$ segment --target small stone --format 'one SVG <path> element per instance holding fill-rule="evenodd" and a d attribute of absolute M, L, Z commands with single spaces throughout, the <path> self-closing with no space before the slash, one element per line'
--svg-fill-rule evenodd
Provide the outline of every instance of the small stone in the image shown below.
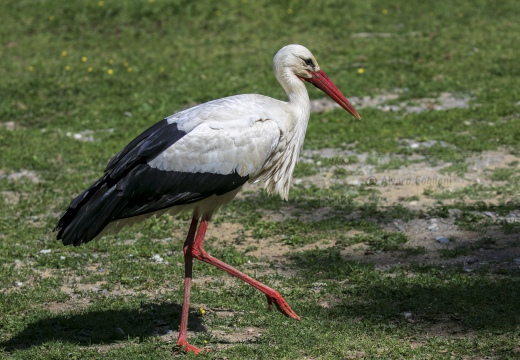
<path fill-rule="evenodd" d="M 60 256 L 60 260 L 64 260 L 67 258 L 64 256 Z"/>
<path fill-rule="evenodd" d="M 491 212 L 486 211 L 482 213 L 484 214 L 482 215 L 488 216 L 486 217 L 494 218 L 495 216 L 495 214 Z"/>
<path fill-rule="evenodd" d="M 450 215 L 450 216 L 455 217 L 459 217 L 462 212 L 461 210 L 457 209 L 449 209 L 448 211 Z"/>
<path fill-rule="evenodd" d="M 17 264 L 21 263 L 21 261 L 17 259 L 16 260 L 15 258 L 14 263 Z"/>
<path fill-rule="evenodd" d="M 131 112 L 127 111 L 123 113 L 125 114 L 124 115 L 127 117 L 132 117 L 133 115 Z"/>
<path fill-rule="evenodd" d="M 17 280 L 14 284 L 15 287 L 19 287 L 23 286 L 23 283 L 18 281 Z"/>
<path fill-rule="evenodd" d="M 122 336 L 126 335 L 124 330 L 118 327 L 116 329 L 115 327 L 115 332 L 118 336 Z"/>
<path fill-rule="evenodd" d="M 46 254 L 51 253 L 52 250 L 50 249 L 44 249 L 40 250 L 41 255 L 42 254 Z"/>
<path fill-rule="evenodd" d="M 513 262 L 516 264 L 520 264 L 520 258 L 517 258 L 513 259 Z"/>
<path fill-rule="evenodd" d="M 160 263 L 164 261 L 164 260 L 159 254 L 155 254 L 152 258 L 155 262 Z"/>
<path fill-rule="evenodd" d="M 437 237 L 436 236 L 436 241 L 442 244 L 446 244 L 450 243 L 450 241 L 447 237 L 441 236 Z"/>
<path fill-rule="evenodd" d="M 437 231 L 438 229 L 438 225 L 435 223 L 433 224 L 429 226 L 428 225 L 428 230 L 433 231 Z"/>
<path fill-rule="evenodd" d="M 412 317 L 412 313 L 410 312 L 406 312 L 402 313 L 406 320 L 407 319 L 408 319 Z"/>

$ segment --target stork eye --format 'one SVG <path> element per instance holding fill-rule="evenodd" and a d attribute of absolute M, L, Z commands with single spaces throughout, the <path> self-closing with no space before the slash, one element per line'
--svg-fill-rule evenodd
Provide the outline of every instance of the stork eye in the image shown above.
<path fill-rule="evenodd" d="M 304 59 L 305 64 L 309 66 L 314 67 L 314 63 L 313 63 L 312 59 Z"/>

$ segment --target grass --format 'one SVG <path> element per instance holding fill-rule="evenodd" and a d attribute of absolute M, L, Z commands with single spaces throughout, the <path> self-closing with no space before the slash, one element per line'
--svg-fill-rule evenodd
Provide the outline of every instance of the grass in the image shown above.
<path fill-rule="evenodd" d="M 0 95 L 0 265 L 0 357 L 18 359 L 103 358 L 114 359 L 171 358 L 173 348 L 167 330 L 178 330 L 182 297 L 183 258 L 181 250 L 190 215 L 153 219 L 79 248 L 63 247 L 50 231 L 71 199 L 98 177 L 109 159 L 146 127 L 176 111 L 198 103 L 238 93 L 259 93 L 279 98 L 286 96 L 273 77 L 270 63 L 275 52 L 285 44 L 300 43 L 312 50 L 322 67 L 348 98 L 398 92 L 399 98 L 387 104 L 413 103 L 445 93 L 471 98 L 468 107 L 439 111 L 389 112 L 372 106 L 359 110 L 363 121 L 351 120 L 341 109 L 311 115 L 304 150 L 332 148 L 338 153 L 332 157 L 313 155 L 298 165 L 288 204 L 259 191 L 248 191 L 219 213 L 212 226 L 216 233 L 208 242 L 209 251 L 280 291 L 303 320 L 298 323 L 267 311 L 264 296 L 206 264 L 196 263 L 190 325 L 192 344 L 222 348 L 201 358 L 257 359 L 346 358 L 516 358 L 519 354 L 519 267 L 513 260 L 518 249 L 518 167 L 520 74 L 517 62 L 520 5 L 516 1 L 356 2 L 235 1 L 231 2 L 138 0 L 124 1 L 50 1 L 8 0 L 0 2 Z M 400 189 L 394 183 L 349 185 L 362 169 L 377 172 L 377 179 L 393 179 L 386 173 L 423 164 L 468 182 L 455 189 L 431 187 L 415 194 L 410 184 L 388 204 L 382 198 Z M 501 152 L 511 156 L 507 163 L 488 171 L 476 182 L 470 160 L 488 151 Z M 456 243 L 444 249 L 426 229 L 432 216 L 455 235 Z M 466 255 L 482 259 L 467 272 L 460 265 Z M 410 148 L 406 142 L 436 143 L 429 147 Z M 410 201 L 426 203 L 422 209 L 406 207 Z M 500 259 L 485 258 L 488 251 L 497 251 Z M 315 88 L 309 88 L 311 98 L 323 97 Z M 274 249 L 284 256 L 261 257 Z M 228 224 L 234 224 L 236 231 L 222 234 Z M 330 187 L 315 184 L 320 179 L 330 180 Z"/>

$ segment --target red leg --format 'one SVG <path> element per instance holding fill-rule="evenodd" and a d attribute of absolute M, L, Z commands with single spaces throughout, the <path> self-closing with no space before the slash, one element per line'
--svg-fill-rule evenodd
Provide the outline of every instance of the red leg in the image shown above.
<path fill-rule="evenodd" d="M 182 309 L 180 329 L 177 344 L 183 351 L 188 352 L 190 351 L 196 354 L 202 350 L 187 343 L 187 329 L 189 312 L 190 292 L 191 288 L 192 270 L 193 260 L 192 251 L 198 220 L 198 216 L 194 214 L 186 240 L 184 244 L 185 275 L 184 284 L 184 295 Z"/>
<path fill-rule="evenodd" d="M 278 310 L 287 316 L 300 321 L 300 317 L 294 312 L 283 298 L 278 292 L 241 272 L 229 265 L 211 256 L 203 249 L 204 237 L 207 229 L 208 221 L 203 219 L 200 224 L 199 228 L 192 247 L 187 249 L 191 250 L 191 256 L 199 260 L 215 266 L 243 280 L 265 294 L 267 298 L 269 310 L 272 310 L 272 304 L 274 303 Z M 191 277 L 191 270 L 190 272 L 190 279 Z"/>

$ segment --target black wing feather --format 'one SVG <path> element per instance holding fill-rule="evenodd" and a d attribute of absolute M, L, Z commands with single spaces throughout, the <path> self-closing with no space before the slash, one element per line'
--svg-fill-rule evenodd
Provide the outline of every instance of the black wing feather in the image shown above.
<path fill-rule="evenodd" d="M 131 167 L 137 163 L 151 160 L 188 133 L 179 130 L 176 123 L 169 124 L 166 118 L 149 128 L 131 142 L 118 154 L 111 159 L 104 171 L 109 173 L 111 177 L 116 178 L 120 176 L 127 169 Z"/>
<path fill-rule="evenodd" d="M 106 167 L 104 171 L 106 172 L 111 169 L 124 157 L 133 150 L 139 149 L 143 142 L 151 136 L 157 133 L 162 133 L 168 125 L 167 119 L 162 119 L 164 120 L 159 121 L 143 132 L 133 140 L 121 151 L 110 160 Z M 177 124 L 173 123 L 175 124 L 171 124 L 173 127 L 172 131 L 174 134 L 176 129 L 178 132 Z"/>
<path fill-rule="evenodd" d="M 248 175 L 241 176 L 234 172 L 230 174 L 195 173 L 159 170 L 146 164 L 188 133 L 179 130 L 176 123 L 169 124 L 166 119 L 154 125 L 137 137 L 109 162 L 104 175 L 71 202 L 69 206 L 58 222 L 54 230 L 58 232 L 57 237 L 66 245 L 70 244 L 79 245 L 95 238 L 110 222 L 154 212 L 174 206 L 193 203 L 213 195 L 221 195 L 240 187 L 249 179 Z"/>

